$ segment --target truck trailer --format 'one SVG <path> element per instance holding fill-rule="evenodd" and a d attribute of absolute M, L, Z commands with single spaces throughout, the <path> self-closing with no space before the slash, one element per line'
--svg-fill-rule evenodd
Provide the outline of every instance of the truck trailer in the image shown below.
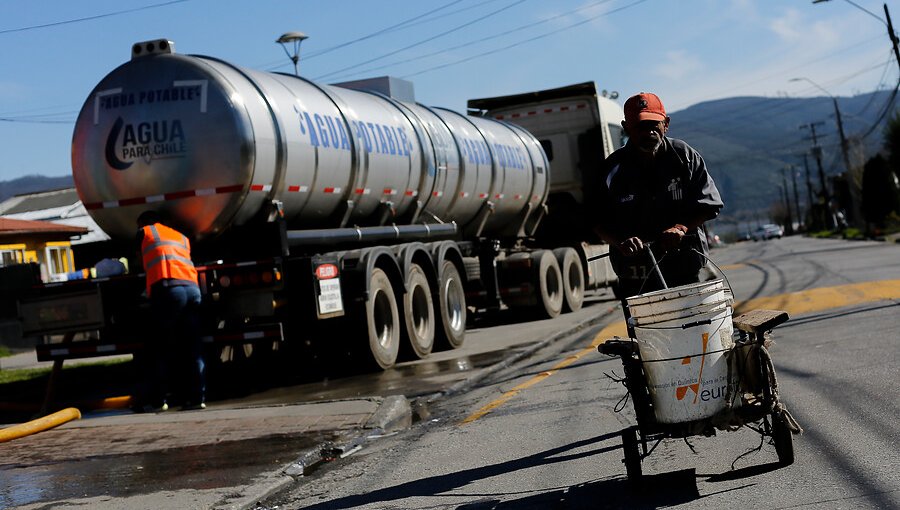
<path fill-rule="evenodd" d="M 400 359 L 424 358 L 437 348 L 456 348 L 464 344 L 467 314 L 508 307 L 530 309 L 547 318 L 582 307 L 585 291 L 615 283 L 606 260 L 587 261 L 609 250 L 604 244 L 591 244 L 585 225 L 586 182 L 595 165 L 621 144 L 622 107 L 587 83 L 520 95 L 471 100 L 468 115 L 416 103 L 409 83 L 387 78 L 336 85 L 320 84 L 295 75 L 254 71 L 212 57 L 177 54 L 173 42 L 163 39 L 133 44 L 131 59 L 105 76 L 89 95 L 77 119 L 72 142 L 72 175 L 82 203 L 111 240 L 75 252 L 81 266 L 106 258 L 135 257 L 136 218 L 145 210 L 155 210 L 193 241 L 202 295 L 203 340 L 214 350 L 252 345 L 275 349 L 288 342 L 322 342 L 353 353 L 374 368 L 388 369 Z M 37 348 L 41 361 L 137 351 L 152 338 L 142 274 L 38 284 L 23 294 L 18 306 L 24 332 L 48 339 Z"/>

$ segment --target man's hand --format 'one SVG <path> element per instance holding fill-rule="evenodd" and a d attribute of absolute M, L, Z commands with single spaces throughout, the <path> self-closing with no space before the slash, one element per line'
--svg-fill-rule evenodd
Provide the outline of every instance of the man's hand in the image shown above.
<path fill-rule="evenodd" d="M 623 255 L 629 257 L 637 255 L 643 251 L 645 245 L 639 237 L 631 237 L 615 245 L 619 252 Z"/>
<path fill-rule="evenodd" d="M 664 230 L 660 236 L 659 242 L 664 250 L 668 250 L 673 249 L 679 246 L 684 236 L 688 230 L 684 225 L 676 224 L 668 229 Z"/>

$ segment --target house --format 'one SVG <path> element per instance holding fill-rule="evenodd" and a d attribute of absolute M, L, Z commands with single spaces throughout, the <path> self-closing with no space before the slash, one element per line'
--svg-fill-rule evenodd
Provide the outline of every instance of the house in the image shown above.
<path fill-rule="evenodd" d="M 17 219 L 0 216 L 0 267 L 33 262 L 40 266 L 41 278 L 44 282 L 56 281 L 69 272 L 76 270 L 71 250 L 72 238 L 89 234 L 89 229 L 85 227 L 60 224 L 49 222 Z"/>
<path fill-rule="evenodd" d="M 109 238 L 91 218 L 82 203 L 74 187 L 61 189 L 16 195 L 0 203 L 0 216 L 8 218 L 24 220 L 35 220 L 86 228 L 89 232 L 71 241 L 73 245 L 79 245 L 108 240 Z"/>

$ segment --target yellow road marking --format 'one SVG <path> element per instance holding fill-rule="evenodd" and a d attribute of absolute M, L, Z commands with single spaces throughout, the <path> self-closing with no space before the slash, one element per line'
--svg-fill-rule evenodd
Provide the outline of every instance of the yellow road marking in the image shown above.
<path fill-rule="evenodd" d="M 887 280 L 843 285 L 789 293 L 776 296 L 757 298 L 737 303 L 735 310 L 739 312 L 757 309 L 774 309 L 786 311 L 792 316 L 882 300 L 900 299 L 900 280 Z M 462 424 L 467 424 L 475 421 L 499 407 L 517 395 L 521 391 L 536 384 L 553 375 L 556 371 L 569 365 L 587 354 L 596 352 L 597 346 L 614 336 L 627 337 L 627 331 L 625 321 L 618 321 L 604 327 L 594 338 L 589 346 L 575 354 L 567 357 L 549 370 L 541 373 L 511 389 L 463 420 Z"/>

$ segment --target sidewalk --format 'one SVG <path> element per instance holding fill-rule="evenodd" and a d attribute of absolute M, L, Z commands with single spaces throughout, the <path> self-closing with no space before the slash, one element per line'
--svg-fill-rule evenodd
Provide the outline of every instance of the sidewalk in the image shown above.
<path fill-rule="evenodd" d="M 352 454 L 372 441 L 410 427 L 417 402 L 410 403 L 405 396 L 364 396 L 340 400 L 231 408 L 213 403 L 204 411 L 172 411 L 156 414 L 136 414 L 120 411 L 67 423 L 57 428 L 0 445 L 0 506 L 30 510 L 61 504 L 80 504 L 101 510 L 124 508 L 208 508 L 239 510 L 255 508 L 256 503 L 281 490 L 326 461 Z M 521 325 L 505 324 L 471 329 L 462 350 L 434 353 L 429 360 L 409 363 L 411 371 L 416 364 L 468 358 L 487 352 L 503 353 L 490 366 L 466 372 L 437 375 L 447 381 L 442 391 L 420 399 L 431 403 L 464 392 L 491 374 L 567 336 L 618 317 L 617 302 L 597 301 L 579 311 L 551 320 L 531 322 L 524 335 Z M 49 366 L 53 363 L 38 363 L 33 352 L 2 359 L 2 368 Z M 251 463 L 264 452 L 274 452 L 267 464 Z M 75 364 L 98 359 L 66 361 Z M 153 475 L 162 468 L 162 475 Z"/>

